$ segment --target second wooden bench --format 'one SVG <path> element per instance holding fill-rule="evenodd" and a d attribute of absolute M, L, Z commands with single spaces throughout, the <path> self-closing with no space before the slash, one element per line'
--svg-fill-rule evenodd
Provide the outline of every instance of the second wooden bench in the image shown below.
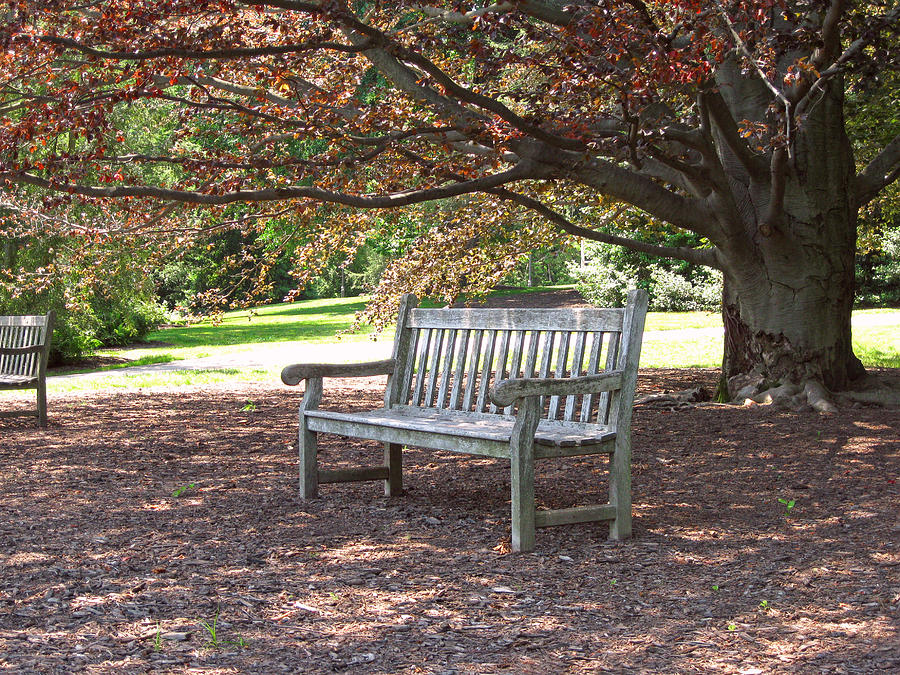
<path fill-rule="evenodd" d="M 36 409 L 23 411 L 0 411 L 0 417 L 26 416 L 37 416 L 40 427 L 47 426 L 46 379 L 46 371 L 53 329 L 54 315 L 51 311 L 46 315 L 10 315 L 0 316 L 0 390 L 29 389 L 36 389 Z"/>

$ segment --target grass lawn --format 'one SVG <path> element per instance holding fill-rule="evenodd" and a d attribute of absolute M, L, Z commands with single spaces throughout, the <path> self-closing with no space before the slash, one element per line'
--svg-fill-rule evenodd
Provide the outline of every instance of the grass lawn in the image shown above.
<path fill-rule="evenodd" d="M 357 297 L 313 300 L 264 306 L 252 309 L 227 312 L 218 324 L 207 321 L 188 326 L 168 328 L 150 334 L 147 340 L 168 342 L 179 348 L 197 348 L 224 347 L 254 343 L 288 341 L 324 342 L 333 340 L 336 333 L 351 328 L 355 313 L 364 310 L 366 298 Z M 344 339 L 364 339 L 372 330 L 368 328 Z"/>
<path fill-rule="evenodd" d="M 228 312 L 216 326 L 208 321 L 189 326 L 166 328 L 148 335 L 148 340 L 160 344 L 133 349 L 107 350 L 103 354 L 130 359 L 129 365 L 140 365 L 211 356 L 225 356 L 258 350 L 261 344 L 296 342 L 312 345 L 334 343 L 338 333 L 349 329 L 356 313 L 364 308 L 366 297 L 313 300 Z M 671 313 L 649 312 L 641 360 L 642 367 L 719 367 L 722 357 L 721 317 L 717 313 L 705 312 Z M 77 391 L 82 389 L 175 386 L 242 380 L 258 381 L 278 378 L 279 368 L 249 369 L 224 368 L 216 370 L 178 371 L 140 374 L 113 374 L 95 382 L 49 380 L 50 391 Z M 853 314 L 854 349 L 866 366 L 900 368 L 900 310 L 859 310 Z M 366 360 L 373 338 L 371 327 L 367 327 L 358 333 L 341 335 L 340 341 L 359 352 L 359 360 Z M 391 341 L 393 330 L 376 337 L 379 343 Z M 510 295 L 516 291 L 502 291 Z"/>

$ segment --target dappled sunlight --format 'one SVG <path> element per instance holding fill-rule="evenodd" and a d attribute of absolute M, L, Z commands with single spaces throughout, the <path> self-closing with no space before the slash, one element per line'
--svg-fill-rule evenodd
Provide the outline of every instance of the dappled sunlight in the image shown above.
<path fill-rule="evenodd" d="M 141 507 L 143 510 L 154 511 L 167 511 L 171 509 L 171 504 L 165 503 L 161 503 L 158 502 L 154 503 L 148 503 Z"/>
<path fill-rule="evenodd" d="M 634 438 L 635 539 L 610 543 L 603 523 L 539 529 L 534 554 L 509 555 L 509 469 L 508 462 L 414 449 L 404 452 L 406 496 L 386 499 L 380 482 L 321 486 L 320 499 L 304 502 L 297 497 L 296 391 L 251 385 L 232 392 L 217 387 L 61 399 L 47 431 L 4 421 L 0 492 L 0 604 L 0 653 L 18 671 L 36 667 L 11 646 L 27 639 L 45 667 L 79 664 L 102 673 L 124 668 L 249 672 L 255 659 L 348 672 L 394 673 L 418 667 L 430 672 L 595 672 L 599 670 L 819 671 L 846 660 L 890 666 L 900 657 L 889 619 L 900 598 L 890 580 L 900 555 L 889 529 L 896 521 L 898 442 L 896 431 L 873 411 L 861 410 L 826 418 L 711 406 L 672 413 L 637 407 Z M 539 462 L 536 486 L 539 505 L 555 507 L 606 499 L 606 458 Z M 323 467 L 377 463 L 382 447 L 325 435 L 321 443 Z M 366 408 L 379 404 L 384 378 L 377 382 L 334 381 L 324 405 Z M 204 623 L 218 617 L 221 647 L 211 649 Z"/>

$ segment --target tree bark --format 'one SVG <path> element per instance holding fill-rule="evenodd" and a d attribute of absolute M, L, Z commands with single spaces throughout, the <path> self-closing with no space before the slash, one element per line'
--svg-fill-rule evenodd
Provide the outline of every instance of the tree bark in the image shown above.
<path fill-rule="evenodd" d="M 763 378 L 767 386 L 816 381 L 833 390 L 845 388 L 849 382 L 865 373 L 860 362 L 852 353 L 850 317 L 854 298 L 854 256 L 856 248 L 856 203 L 853 186 L 855 178 L 853 152 L 844 130 L 842 88 L 832 87 L 811 116 L 800 126 L 784 176 L 783 207 L 774 223 L 770 223 L 772 186 L 748 181 L 735 192 L 737 203 L 741 205 L 744 235 L 722 245 L 725 280 L 723 307 L 725 334 L 723 375 L 727 380 L 744 373 Z"/>

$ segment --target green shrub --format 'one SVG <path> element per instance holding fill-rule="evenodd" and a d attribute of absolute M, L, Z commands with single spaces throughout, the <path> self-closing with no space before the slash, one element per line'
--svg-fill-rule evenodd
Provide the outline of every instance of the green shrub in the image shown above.
<path fill-rule="evenodd" d="M 900 306 L 900 229 L 893 229 L 883 234 L 877 248 L 863 255 L 857 256 L 856 275 L 857 290 L 856 295 L 857 305 L 872 307 Z"/>
<path fill-rule="evenodd" d="M 101 307 L 95 308 L 98 325 L 96 336 L 99 342 L 104 346 L 125 345 L 142 339 L 165 321 L 165 308 L 157 302 L 141 298 L 124 296 L 103 302 Z"/>
<path fill-rule="evenodd" d="M 651 296 L 651 309 L 655 311 L 713 311 L 721 308 L 722 288 L 722 274 L 717 270 L 691 270 L 693 274 L 691 279 L 662 267 L 651 268 L 651 284 L 649 288 Z"/>
<path fill-rule="evenodd" d="M 576 288 L 586 301 L 597 306 L 610 307 L 621 307 L 625 305 L 628 290 L 637 287 L 638 283 L 637 278 L 629 270 L 610 265 L 592 264 L 583 268 L 572 266 L 571 273 L 576 279 Z"/>
<path fill-rule="evenodd" d="M 527 259 L 520 260 L 503 282 L 507 285 L 521 287 L 565 284 L 575 281 L 570 272 L 571 267 L 579 258 L 579 250 L 576 246 L 560 245 L 534 250 Z"/>
<path fill-rule="evenodd" d="M 576 280 L 576 288 L 587 301 L 598 306 L 624 306 L 629 288 L 641 288 L 647 290 L 650 297 L 650 309 L 654 311 L 715 311 L 721 307 L 722 275 L 718 271 L 677 261 L 665 260 L 626 250 L 620 247 L 606 244 L 591 243 L 586 245 L 588 262 L 584 267 L 572 263 L 569 271 Z"/>
<path fill-rule="evenodd" d="M 142 339 L 165 319 L 162 309 L 155 300 L 152 286 L 143 269 L 146 260 L 136 259 L 137 254 L 108 245 L 91 249 L 82 257 L 66 258 L 69 248 L 58 246 L 53 238 L 23 237 L 13 242 L 6 242 L 4 260 L 0 270 L 0 314 L 43 314 L 50 310 L 56 311 L 56 320 L 51 355 L 51 364 L 78 360 L 102 346 L 119 345 Z"/>

